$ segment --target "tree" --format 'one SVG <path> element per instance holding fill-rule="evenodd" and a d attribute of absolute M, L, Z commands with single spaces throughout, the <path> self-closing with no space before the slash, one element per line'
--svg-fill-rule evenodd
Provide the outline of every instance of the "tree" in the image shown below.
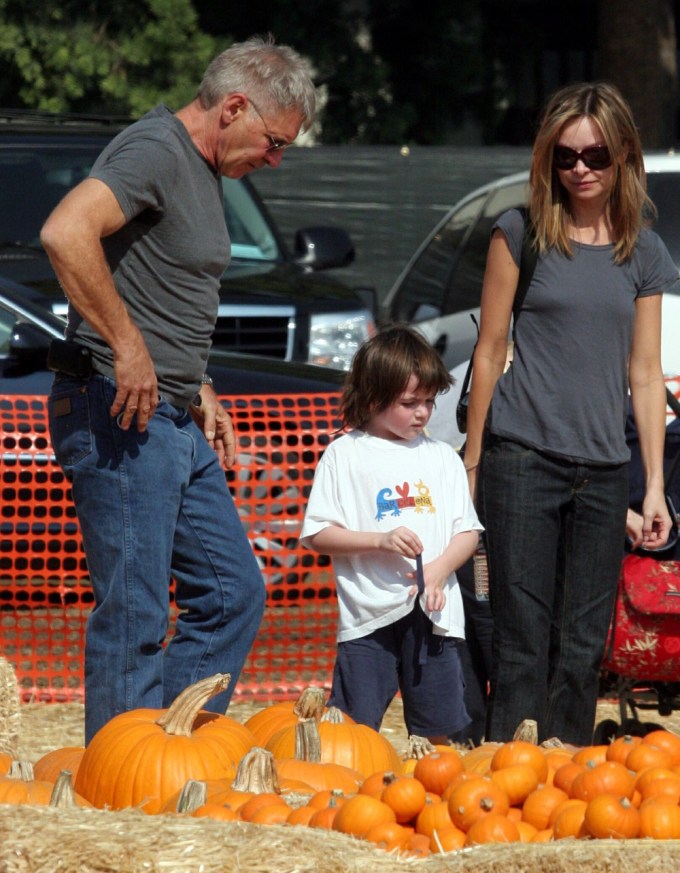
<path fill-rule="evenodd" d="M 618 86 L 630 103 L 645 149 L 668 147 L 675 142 L 677 103 L 677 75 L 674 3 L 670 0 L 600 0 L 598 28 L 600 56 L 600 76 Z"/>
<path fill-rule="evenodd" d="M 0 103 L 5 106 L 53 111 L 97 111 L 138 116 L 161 101 L 176 109 L 193 98 L 205 68 L 215 52 L 215 40 L 198 29 L 196 13 L 190 0 L 90 0 L 42 0 L 38 16 L 34 0 L 0 0 L 0 59 L 4 74 L 0 83 Z"/>

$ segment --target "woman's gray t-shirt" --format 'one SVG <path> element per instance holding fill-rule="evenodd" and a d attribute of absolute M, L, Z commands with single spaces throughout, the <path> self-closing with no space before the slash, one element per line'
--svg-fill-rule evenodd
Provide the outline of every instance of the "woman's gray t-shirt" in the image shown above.
<path fill-rule="evenodd" d="M 678 281 L 678 270 L 659 236 L 647 228 L 641 232 L 632 257 L 620 266 L 614 262 L 613 245 L 593 246 L 572 242 L 573 256 L 568 257 L 553 249 L 539 257 L 514 330 L 514 362 L 495 387 L 489 417 L 489 431 L 559 457 L 596 464 L 620 464 L 630 459 L 624 431 L 627 412 L 628 366 L 637 297 L 663 293 Z M 501 215 L 494 227 L 503 231 L 516 264 L 520 262 L 524 225 L 520 211 L 511 210 Z"/>
<path fill-rule="evenodd" d="M 160 105 L 115 137 L 98 158 L 89 176 L 105 183 L 115 195 L 128 223 L 102 242 L 118 293 L 143 335 L 154 363 L 160 393 L 174 405 L 187 406 L 198 390 L 206 366 L 218 309 L 220 281 L 230 259 L 230 241 L 225 221 L 221 179 L 196 148 L 184 125 L 165 107 Z M 91 349 L 96 369 L 113 378 L 113 353 L 100 336 L 70 307 L 68 334 Z"/>

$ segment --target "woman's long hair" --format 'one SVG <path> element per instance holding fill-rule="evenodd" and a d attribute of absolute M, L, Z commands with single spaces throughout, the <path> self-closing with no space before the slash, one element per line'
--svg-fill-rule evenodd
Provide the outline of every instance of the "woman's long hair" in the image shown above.
<path fill-rule="evenodd" d="M 569 256 L 572 250 L 567 230 L 571 216 L 568 196 L 553 166 L 553 151 L 564 125 L 580 117 L 589 117 L 599 125 L 611 156 L 615 178 L 609 201 L 609 218 L 613 229 L 615 262 L 620 263 L 630 258 L 645 220 L 655 217 L 655 207 L 646 192 L 646 181 L 640 140 L 630 108 L 616 87 L 604 82 L 571 84 L 557 91 L 548 102 L 533 147 L 530 177 L 530 214 L 539 251 L 555 248 Z"/>

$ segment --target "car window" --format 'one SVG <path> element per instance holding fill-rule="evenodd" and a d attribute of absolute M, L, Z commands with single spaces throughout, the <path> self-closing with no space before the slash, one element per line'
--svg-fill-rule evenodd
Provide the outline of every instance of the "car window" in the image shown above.
<path fill-rule="evenodd" d="M 446 314 L 469 310 L 479 306 L 481 289 L 492 227 L 502 213 L 511 208 L 522 206 L 526 203 L 526 184 L 499 187 L 488 199 L 476 224 L 463 245 L 449 283 L 445 308 Z"/>
<path fill-rule="evenodd" d="M 280 257 L 278 244 L 262 214 L 246 187 L 237 180 L 223 177 L 222 182 L 225 206 L 225 215 L 232 245 L 232 258 L 262 261 L 277 261 Z"/>
<path fill-rule="evenodd" d="M 19 243 L 32 246 L 38 246 L 40 230 L 46 218 L 62 197 L 76 184 L 86 177 L 99 149 L 90 148 L 68 147 L 32 148 L 23 145 L 19 148 L 0 149 L 0 189 L 3 193 L 3 208 L 0 212 L 0 240 L 6 243 Z"/>
<path fill-rule="evenodd" d="M 16 317 L 14 313 L 8 310 L 4 306 L 0 306 L 0 357 L 5 357 L 9 354 L 12 332 L 16 323 Z"/>
<path fill-rule="evenodd" d="M 401 284 L 391 316 L 395 321 L 419 321 L 443 312 L 452 273 L 455 269 L 462 244 L 475 221 L 487 195 L 483 195 L 467 203 L 453 214 L 450 218 L 434 235 L 426 247 L 417 258 Z"/>
<path fill-rule="evenodd" d="M 675 263 L 680 266 L 680 213 L 677 205 L 680 200 L 680 173 L 649 173 L 647 176 L 648 192 L 658 211 L 658 220 L 653 227 L 664 241 Z"/>

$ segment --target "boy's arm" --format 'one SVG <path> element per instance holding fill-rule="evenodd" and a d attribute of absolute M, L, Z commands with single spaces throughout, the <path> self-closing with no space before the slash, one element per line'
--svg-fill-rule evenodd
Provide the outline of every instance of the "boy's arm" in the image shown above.
<path fill-rule="evenodd" d="M 402 526 L 384 533 L 353 531 L 334 525 L 329 525 L 320 531 L 306 538 L 306 544 L 315 551 L 325 555 L 379 552 L 391 552 L 413 559 L 423 551 L 422 542 L 416 534 L 407 528 Z"/>
<path fill-rule="evenodd" d="M 431 611 L 437 611 L 442 610 L 446 602 L 445 585 L 450 575 L 464 564 L 473 554 L 477 547 L 479 539 L 479 531 L 475 530 L 461 531 L 452 537 L 444 551 L 437 558 L 423 565 L 426 599 L 426 608 Z M 418 589 L 414 588 L 413 593 Z"/>

